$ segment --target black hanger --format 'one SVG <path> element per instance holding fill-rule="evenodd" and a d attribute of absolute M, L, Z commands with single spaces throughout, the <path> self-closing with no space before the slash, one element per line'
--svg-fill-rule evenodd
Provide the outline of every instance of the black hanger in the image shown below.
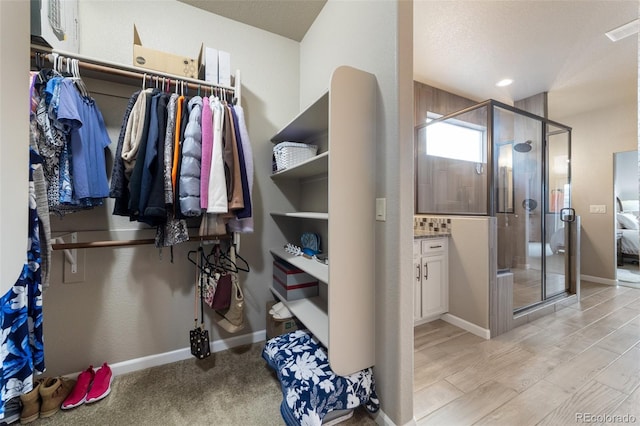
<path fill-rule="evenodd" d="M 240 255 L 235 250 L 235 248 L 234 248 L 236 259 L 242 261 L 243 264 L 244 262 L 244 267 L 241 267 L 236 264 L 236 268 L 241 271 L 250 272 L 250 267 L 247 261 Z"/>
<path fill-rule="evenodd" d="M 211 264 L 214 268 L 218 268 L 224 271 L 229 272 L 237 273 L 239 270 L 236 263 L 224 252 L 221 249 L 219 244 L 215 244 L 212 249 L 210 254 L 206 257 L 207 263 Z"/>
<path fill-rule="evenodd" d="M 202 247 L 200 247 L 196 250 L 188 251 L 187 257 L 189 261 L 197 267 L 200 271 L 209 275 L 212 271 L 208 268 L 204 267 L 206 257 L 204 256 L 204 252 Z M 199 255 L 200 259 L 199 261 L 196 257 L 195 261 L 192 257 L 193 253 Z"/>

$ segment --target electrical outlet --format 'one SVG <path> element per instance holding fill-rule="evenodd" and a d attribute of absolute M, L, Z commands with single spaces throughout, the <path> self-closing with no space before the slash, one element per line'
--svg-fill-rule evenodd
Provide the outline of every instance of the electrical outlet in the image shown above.
<path fill-rule="evenodd" d="M 590 205 L 590 213 L 595 214 L 605 214 L 606 212 L 606 205 Z"/>

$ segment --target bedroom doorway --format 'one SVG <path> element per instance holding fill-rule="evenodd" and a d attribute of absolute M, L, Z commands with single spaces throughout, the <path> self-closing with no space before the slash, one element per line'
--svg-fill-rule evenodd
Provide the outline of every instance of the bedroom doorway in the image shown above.
<path fill-rule="evenodd" d="M 631 287 L 640 288 L 639 248 L 640 244 L 638 215 L 640 211 L 640 206 L 638 190 L 638 150 L 614 153 L 614 183 L 615 205 L 616 210 L 614 222 L 615 238 L 615 251 L 614 258 L 616 262 L 616 278 L 619 285 Z"/>

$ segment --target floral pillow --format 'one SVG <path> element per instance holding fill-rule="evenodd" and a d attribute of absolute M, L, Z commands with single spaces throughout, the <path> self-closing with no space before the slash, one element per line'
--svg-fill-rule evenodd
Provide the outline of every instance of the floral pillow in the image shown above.
<path fill-rule="evenodd" d="M 325 415 L 334 410 L 345 410 L 352 409 L 364 404 L 368 411 L 375 413 L 379 408 L 372 368 L 365 369 L 348 376 L 338 376 L 331 370 L 325 349 L 306 330 L 298 330 L 290 333 L 275 337 L 266 342 L 262 355 L 267 362 L 276 372 L 282 386 L 283 398 L 280 409 L 283 419 L 288 426 L 299 425 L 321 425 Z"/>

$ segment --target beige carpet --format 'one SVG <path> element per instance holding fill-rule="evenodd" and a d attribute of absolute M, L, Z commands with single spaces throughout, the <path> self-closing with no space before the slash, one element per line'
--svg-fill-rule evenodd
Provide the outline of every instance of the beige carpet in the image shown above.
<path fill-rule="evenodd" d="M 105 425 L 166 426 L 170 425 L 261 426 L 284 424 L 279 411 L 282 395 L 279 383 L 274 373 L 260 355 L 265 343 L 261 342 L 213 354 L 205 360 L 191 359 L 119 376 L 113 380 L 111 393 L 104 400 L 91 404 L 86 404 L 68 411 L 60 411 L 51 418 L 36 420 L 32 425 L 59 425 L 70 426 Z M 374 421 L 361 406 L 344 425 L 375 425 Z"/>

